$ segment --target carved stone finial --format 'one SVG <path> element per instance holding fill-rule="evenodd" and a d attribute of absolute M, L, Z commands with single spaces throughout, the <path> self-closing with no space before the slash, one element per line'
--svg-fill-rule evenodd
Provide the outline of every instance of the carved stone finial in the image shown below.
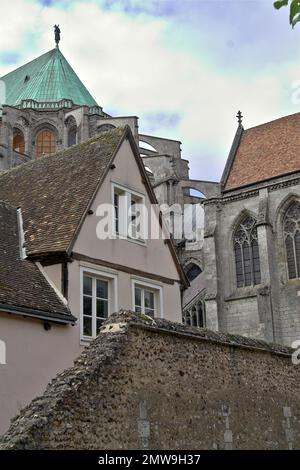
<path fill-rule="evenodd" d="M 239 127 L 240 126 L 242 125 L 243 116 L 241 111 L 238 111 L 237 115 Z"/>

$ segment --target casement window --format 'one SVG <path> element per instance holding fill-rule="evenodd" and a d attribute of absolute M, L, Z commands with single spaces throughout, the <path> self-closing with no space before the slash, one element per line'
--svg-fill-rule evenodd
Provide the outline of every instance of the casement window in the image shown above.
<path fill-rule="evenodd" d="M 260 261 L 258 240 L 256 223 L 255 219 L 250 216 L 246 216 L 239 225 L 234 234 L 234 251 L 235 255 L 236 277 L 237 286 L 238 288 L 242 287 L 253 286 L 261 283 L 261 278 Z"/>
<path fill-rule="evenodd" d="M 144 241 L 145 221 L 144 206 L 145 200 L 144 196 L 136 192 L 115 184 L 113 184 L 113 194 L 114 216 L 114 235 L 119 238 L 123 238 L 135 241 L 142 242 Z"/>
<path fill-rule="evenodd" d="M 133 281 L 133 309 L 136 313 L 140 313 L 152 317 L 162 317 L 163 315 L 162 288 L 153 284 L 143 283 L 139 281 Z"/>
<path fill-rule="evenodd" d="M 93 270 L 86 270 L 82 269 L 82 291 L 81 314 L 81 336 L 82 340 L 95 338 L 99 333 L 99 331 L 103 323 L 113 311 L 117 311 L 116 298 L 116 277 L 117 276 L 105 273 L 100 273 Z"/>
<path fill-rule="evenodd" d="M 293 202 L 288 208 L 285 215 L 284 222 L 284 233 L 286 252 L 287 266 L 289 279 L 293 279 L 300 278 L 300 202 Z"/>

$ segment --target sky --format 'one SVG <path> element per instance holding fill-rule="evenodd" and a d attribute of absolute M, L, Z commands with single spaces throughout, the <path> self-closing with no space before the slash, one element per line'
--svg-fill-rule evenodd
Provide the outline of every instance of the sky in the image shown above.
<path fill-rule="evenodd" d="M 53 25 L 59 23 L 61 30 L 60 49 L 98 103 L 107 112 L 115 116 L 139 116 L 140 132 L 182 141 L 182 157 L 190 161 L 190 176 L 197 179 L 219 181 L 237 128 L 236 111 L 242 110 L 244 127 L 248 128 L 300 110 L 300 25 L 293 30 L 289 27 L 287 7 L 276 12 L 272 0 L 11 0 L 0 3 L 0 76 L 55 47 Z"/>

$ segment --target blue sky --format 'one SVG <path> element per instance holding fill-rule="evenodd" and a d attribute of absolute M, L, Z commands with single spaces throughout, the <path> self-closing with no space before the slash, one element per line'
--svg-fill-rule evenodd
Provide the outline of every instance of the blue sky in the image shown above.
<path fill-rule="evenodd" d="M 239 108 L 243 111 L 245 128 L 299 111 L 300 104 L 293 100 L 293 91 L 300 79 L 299 47 L 300 43 L 300 26 L 292 31 L 288 22 L 288 10 L 275 11 L 271 0 L 62 0 L 12 0 L 1 4 L 0 26 L 1 30 L 0 59 L 0 76 L 52 48 L 54 44 L 53 25 L 58 22 L 62 30 L 61 50 L 101 106 L 115 115 L 139 115 L 141 132 L 150 133 L 180 140 L 182 144 L 183 157 L 189 159 L 192 177 L 217 181 L 221 175 L 237 125 L 235 115 Z"/>

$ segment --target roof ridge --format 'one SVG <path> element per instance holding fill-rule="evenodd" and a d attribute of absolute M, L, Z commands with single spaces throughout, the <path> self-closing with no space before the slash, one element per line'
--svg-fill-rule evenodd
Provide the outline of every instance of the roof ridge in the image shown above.
<path fill-rule="evenodd" d="M 298 112 L 289 114 L 289 115 L 278 117 L 280 118 L 273 119 L 269 121 L 259 124 L 255 126 L 250 127 L 243 130 L 246 132 L 249 130 L 255 129 L 261 127 L 266 126 L 266 125 L 274 123 L 278 121 L 287 119 L 293 116 L 300 115 L 300 114 L 299 110 Z"/>
<path fill-rule="evenodd" d="M 12 70 L 6 74 L 4 76 L 0 77 L 0 81 L 1 80 L 5 78 L 9 76 L 8 75 L 12 74 L 20 70 L 21 69 L 26 67 L 50 53 L 55 51 L 57 49 L 55 48 L 53 49 L 51 49 L 51 50 L 44 53 L 34 59 L 31 60 L 13 70 Z"/>

